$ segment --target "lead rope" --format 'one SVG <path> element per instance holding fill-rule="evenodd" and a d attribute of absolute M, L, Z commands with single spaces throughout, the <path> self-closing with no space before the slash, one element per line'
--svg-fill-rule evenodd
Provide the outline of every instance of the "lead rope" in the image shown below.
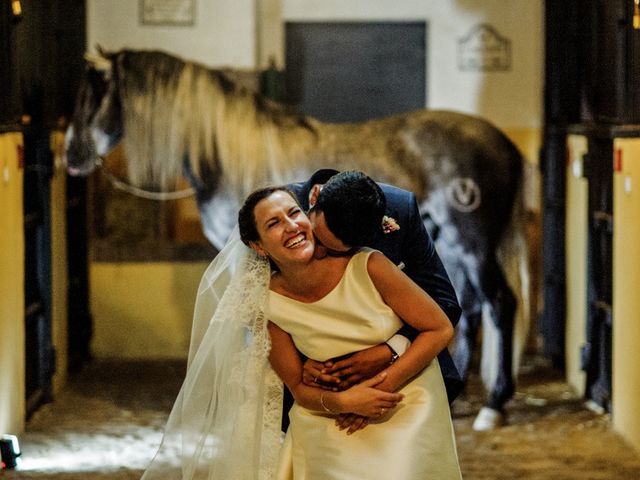
<path fill-rule="evenodd" d="M 117 189 L 141 198 L 159 201 L 175 200 L 189 197 L 195 194 L 195 190 L 191 187 L 181 190 L 170 192 L 156 192 L 143 189 L 130 184 L 118 178 L 107 170 L 105 169 L 101 156 L 100 158 L 96 163 L 103 175 L 109 180 L 113 187 Z"/>

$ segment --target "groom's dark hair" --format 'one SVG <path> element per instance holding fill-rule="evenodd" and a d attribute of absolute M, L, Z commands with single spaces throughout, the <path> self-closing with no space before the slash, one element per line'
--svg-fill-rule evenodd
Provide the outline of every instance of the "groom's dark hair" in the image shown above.
<path fill-rule="evenodd" d="M 345 244 L 353 247 L 367 245 L 375 234 L 382 229 L 382 221 L 386 208 L 386 199 L 379 185 L 363 172 L 355 171 L 345 171 L 332 176 L 324 185 L 313 208 L 318 213 L 323 211 L 325 220 L 330 231 Z"/>

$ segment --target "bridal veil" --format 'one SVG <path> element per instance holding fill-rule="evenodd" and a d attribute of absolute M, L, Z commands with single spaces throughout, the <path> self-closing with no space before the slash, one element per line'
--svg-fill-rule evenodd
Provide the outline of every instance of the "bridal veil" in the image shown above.
<path fill-rule="evenodd" d="M 267 308 L 270 264 L 241 242 L 236 228 L 229 241 L 205 271 L 198 290 L 194 316 L 186 376 L 167 423 L 161 446 L 142 479 L 223 480 L 266 480 L 272 478 L 276 468 L 281 439 L 282 383 L 268 363 L 270 340 L 267 328 Z"/>

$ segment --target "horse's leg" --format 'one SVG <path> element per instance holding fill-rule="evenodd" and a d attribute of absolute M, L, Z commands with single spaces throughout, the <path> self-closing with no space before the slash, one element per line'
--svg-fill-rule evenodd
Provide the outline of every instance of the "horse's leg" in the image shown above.
<path fill-rule="evenodd" d="M 439 255 L 446 269 L 457 296 L 462 312 L 457 325 L 451 353 L 453 361 L 465 386 L 468 379 L 470 368 L 477 342 L 477 334 L 482 318 L 482 297 L 475 286 L 470 280 L 469 271 L 472 269 L 477 270 L 477 264 L 475 258 L 464 253 L 464 249 L 460 244 L 449 242 L 437 235 L 440 231 L 440 226 L 431 220 L 431 216 L 423 216 L 423 220 L 427 229 L 434 240 Z"/>
<path fill-rule="evenodd" d="M 491 308 L 491 319 L 497 334 L 497 375 L 491 389 L 486 406 L 495 410 L 502 411 L 505 403 L 513 396 L 515 389 L 515 384 L 513 376 L 513 339 L 515 314 L 517 301 L 515 296 L 509 286 L 502 270 L 494 259 L 484 270 L 482 278 L 482 286 Z"/>
<path fill-rule="evenodd" d="M 512 373 L 513 327 L 516 299 L 508 285 L 505 276 L 494 255 L 483 254 L 486 249 L 476 252 L 438 238 L 436 246 L 458 296 L 462 311 L 462 315 L 457 328 L 453 356 L 454 361 L 462 378 L 466 382 L 476 342 L 477 331 L 481 323 L 484 303 L 489 306 L 487 310 L 491 317 L 496 339 L 495 361 L 491 362 L 493 368 L 497 369 L 497 374 L 490 388 L 489 398 L 485 406 L 491 411 L 491 416 L 495 418 L 495 423 L 491 428 L 501 422 L 503 405 L 514 393 L 514 383 Z"/>
<path fill-rule="evenodd" d="M 492 332 L 485 328 L 483 335 L 484 341 L 488 341 L 489 335 L 495 335 L 495 351 L 490 353 L 496 356 L 490 360 L 496 360 L 490 367 L 496 371 L 495 379 L 490 388 L 489 396 L 487 401 L 474 422 L 473 429 L 478 430 L 490 430 L 504 423 L 504 405 L 513 395 L 515 388 L 512 365 L 514 318 L 516 306 L 516 298 L 509 287 L 504 274 L 501 268 L 493 256 L 487 261 L 482 263 L 477 271 L 478 276 L 470 275 L 473 281 L 477 280 L 477 284 L 485 301 L 489 306 L 486 312 L 490 315 Z"/>
<path fill-rule="evenodd" d="M 456 334 L 454 340 L 452 357 L 464 383 L 466 384 L 477 341 L 477 334 L 482 318 L 482 303 L 478 301 L 478 295 L 474 287 L 465 278 L 464 285 L 455 287 L 458 293 L 462 314 L 456 329 Z"/>

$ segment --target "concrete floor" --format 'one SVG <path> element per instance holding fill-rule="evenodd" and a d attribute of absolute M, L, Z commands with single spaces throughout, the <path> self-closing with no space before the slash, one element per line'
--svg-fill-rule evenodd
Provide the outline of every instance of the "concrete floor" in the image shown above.
<path fill-rule="evenodd" d="M 29 420 L 26 432 L 19 437 L 23 453 L 20 469 L 0 471 L 0 479 L 96 480 L 138 480 L 160 441 L 165 420 L 181 382 L 185 365 L 175 362 L 93 362 L 77 375 L 54 403 L 44 406 Z M 609 416 L 595 413 L 585 408 L 582 401 L 574 395 L 558 373 L 553 371 L 540 358 L 530 357 L 525 363 L 515 398 L 508 404 L 509 424 L 491 433 L 478 433 L 471 430 L 471 423 L 482 403 L 484 393 L 476 377 L 470 380 L 468 392 L 455 403 L 453 413 L 462 472 L 465 480 L 532 479 L 572 480 L 577 479 L 640 479 L 640 455 L 610 430 Z"/>

